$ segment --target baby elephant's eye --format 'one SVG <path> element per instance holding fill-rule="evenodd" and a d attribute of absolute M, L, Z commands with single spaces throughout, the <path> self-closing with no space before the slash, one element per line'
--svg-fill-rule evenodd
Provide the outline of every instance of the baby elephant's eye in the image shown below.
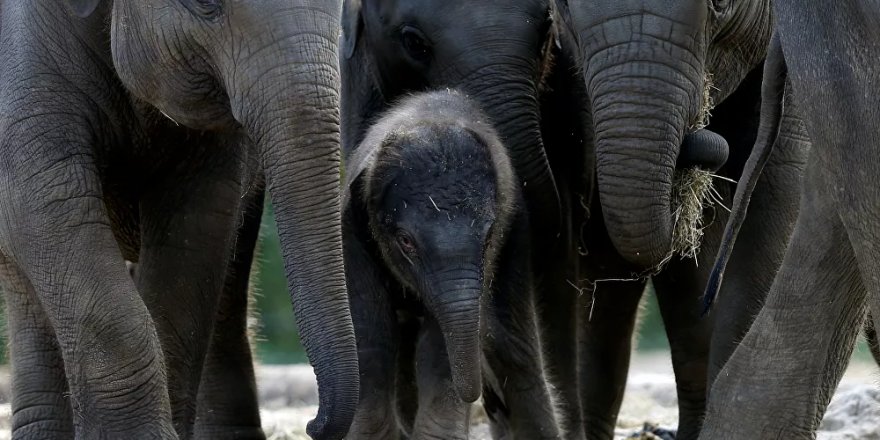
<path fill-rule="evenodd" d="M 405 50 L 407 51 L 408 55 L 417 61 L 422 62 L 427 61 L 431 53 L 431 49 L 429 44 L 421 32 L 417 29 L 411 26 L 406 26 L 401 29 L 401 40 Z"/>
<path fill-rule="evenodd" d="M 407 232 L 401 230 L 396 233 L 396 238 L 397 242 L 401 249 L 408 254 L 414 254 L 416 250 L 415 242 L 412 238 Z"/>

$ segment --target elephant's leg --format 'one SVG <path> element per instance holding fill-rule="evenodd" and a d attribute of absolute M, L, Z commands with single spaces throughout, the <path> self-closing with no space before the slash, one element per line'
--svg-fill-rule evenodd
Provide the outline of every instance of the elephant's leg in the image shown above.
<path fill-rule="evenodd" d="M 195 429 L 195 439 L 249 439 L 260 440 L 266 438 L 261 427 L 253 360 L 249 337 L 248 320 L 248 298 L 251 267 L 260 230 L 263 202 L 263 185 L 257 185 L 242 202 L 243 214 L 236 235 L 234 252 L 226 273 L 225 284 L 220 298 L 210 343 L 199 388 Z"/>
<path fill-rule="evenodd" d="M 596 283 L 593 292 L 583 294 L 577 308 L 581 316 L 582 334 L 579 341 L 580 390 L 584 414 L 584 424 L 587 439 L 613 440 L 616 421 L 623 398 L 629 367 L 634 330 L 640 301 L 646 285 L 641 281 L 605 281 Z"/>
<path fill-rule="evenodd" d="M 240 202 L 241 186 L 238 174 L 239 162 L 218 147 L 214 151 L 186 159 L 201 166 L 182 175 L 171 174 L 157 182 L 141 199 L 142 246 L 136 276 L 139 289 L 156 323 L 166 361 L 174 427 L 182 438 L 191 438 L 196 414 L 197 396 L 217 308 L 232 250 L 233 238 Z M 207 145 L 190 145 L 184 147 L 208 150 Z"/>
<path fill-rule="evenodd" d="M 879 312 L 878 307 L 879 305 L 877 299 L 873 299 L 871 305 L 871 312 L 868 313 L 864 325 L 864 332 L 867 344 L 872 355 L 876 363 L 880 366 L 880 341 L 878 341 L 877 332 L 877 327 L 880 322 L 872 316 L 877 316 L 877 312 L 873 311 L 876 310 Z"/>
<path fill-rule="evenodd" d="M 73 437 L 73 424 L 63 360 L 54 331 L 29 282 L 13 264 L 0 253 L 0 291 L 4 292 L 12 369 L 12 439 L 69 439 Z"/>
<path fill-rule="evenodd" d="M 850 239 L 835 209 L 820 195 L 832 186 L 810 175 L 805 178 L 805 192 L 791 244 L 765 303 L 750 329 L 718 376 L 711 389 L 702 438 L 748 439 L 765 438 L 813 438 L 822 416 L 845 369 L 865 312 L 866 290 L 861 280 Z"/>
<path fill-rule="evenodd" d="M 688 440 L 697 438 L 705 411 L 707 388 L 707 376 L 712 324 L 711 318 L 701 318 L 701 299 L 715 253 L 706 250 L 716 248 L 723 224 L 719 222 L 712 226 L 704 241 L 705 248 L 698 256 L 698 265 L 692 260 L 677 260 L 670 263 L 662 272 L 652 278 L 671 351 L 672 361 L 676 382 L 679 412 L 679 420 L 676 439 Z"/>
<path fill-rule="evenodd" d="M 738 235 L 737 242 L 726 270 L 718 301 L 712 312 L 714 323 L 710 352 L 708 381 L 710 385 L 749 328 L 753 320 L 758 314 L 784 256 L 797 218 L 803 174 L 810 145 L 803 121 L 797 115 L 797 106 L 790 94 L 786 94 L 785 113 L 782 118 L 779 137 L 758 181 L 749 203 L 748 214 Z M 701 256 L 711 249 L 713 258 L 717 249 L 704 246 Z M 700 269 L 711 269 L 712 261 L 705 265 L 700 263 Z M 718 219 L 715 224 L 724 223 Z"/>
<path fill-rule="evenodd" d="M 346 438 L 350 440 L 394 440 L 399 438 L 399 431 L 394 412 L 395 401 L 396 360 L 400 334 L 396 314 L 385 286 L 390 281 L 382 279 L 382 273 L 376 265 L 379 261 L 366 248 L 355 230 L 360 226 L 353 220 L 351 211 L 347 210 L 344 215 L 344 252 L 350 309 L 355 331 L 359 362 L 360 386 L 360 397 L 354 420 Z"/>
<path fill-rule="evenodd" d="M 398 424 L 405 437 L 412 434 L 418 407 L 418 393 L 415 368 L 416 356 L 416 350 L 420 326 L 419 318 L 409 313 L 398 312 L 399 328 L 400 339 L 397 360 L 396 397 L 396 415 Z"/>
<path fill-rule="evenodd" d="M 411 439 L 416 440 L 434 439 L 455 440 L 468 440 L 468 435 L 471 404 L 460 400 L 454 387 L 443 334 L 436 320 L 426 317 L 421 330 L 417 347 L 416 364 L 417 381 L 419 393 L 419 406 Z"/>
<path fill-rule="evenodd" d="M 485 409 L 492 425 L 493 439 L 559 439 L 560 435 L 555 416 L 553 403 L 544 374 L 539 332 L 536 320 L 536 307 L 527 247 L 521 237 L 528 237 L 527 226 L 522 225 L 517 229 L 512 230 L 506 244 L 502 249 L 494 282 L 495 288 L 489 300 L 489 307 L 485 314 L 487 334 L 483 339 L 483 355 L 486 362 L 484 369 L 483 397 Z"/>
<path fill-rule="evenodd" d="M 560 269 L 552 269 L 543 278 L 538 291 L 538 321 L 541 328 L 541 340 L 545 357 L 546 375 L 556 402 L 559 413 L 559 423 L 566 439 L 576 440 L 584 439 L 582 409 L 578 383 L 578 336 L 577 321 L 578 297 L 574 288 L 565 280 L 577 280 L 577 275 Z"/>
<path fill-rule="evenodd" d="M 38 113 L 6 127 L 0 146 L 14 145 L 0 161 L 0 172 L 6 183 L 0 186 L 0 218 L 0 247 L 29 280 L 55 332 L 63 358 L 70 394 L 69 398 L 77 438 L 177 438 L 171 423 L 164 362 L 154 324 L 127 271 L 102 198 L 101 182 L 92 159 L 91 136 L 83 127 L 80 119 L 68 120 L 69 111 L 53 113 L 49 104 Z M 66 102 L 64 108 L 93 108 L 91 104 Z M 47 127 L 59 127 L 57 131 L 46 132 Z"/>

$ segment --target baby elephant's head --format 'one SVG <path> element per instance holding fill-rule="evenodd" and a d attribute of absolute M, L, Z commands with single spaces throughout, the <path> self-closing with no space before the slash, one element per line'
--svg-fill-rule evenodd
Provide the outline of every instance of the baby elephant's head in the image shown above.
<path fill-rule="evenodd" d="M 355 158 L 364 158 L 362 190 L 359 195 L 368 214 L 372 235 L 379 245 L 385 264 L 406 288 L 418 294 L 428 310 L 437 320 L 445 337 L 454 382 L 459 396 L 466 401 L 475 401 L 480 395 L 479 342 L 481 300 L 508 225 L 515 188 L 510 164 L 504 148 L 478 108 L 464 96 L 454 92 L 445 91 L 416 95 L 401 102 L 369 131 Z"/>

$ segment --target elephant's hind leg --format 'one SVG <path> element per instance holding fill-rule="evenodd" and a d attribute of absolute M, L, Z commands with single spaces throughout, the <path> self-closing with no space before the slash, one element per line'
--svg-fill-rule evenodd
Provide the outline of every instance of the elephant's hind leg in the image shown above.
<path fill-rule="evenodd" d="M 765 303 L 746 336 L 736 349 L 711 388 L 702 438 L 748 439 L 765 438 L 813 439 L 822 416 L 845 369 L 864 315 L 866 294 L 847 232 L 826 193 L 835 186 L 809 172 L 816 172 L 816 164 L 812 163 L 807 175 L 800 214 L 791 243 Z"/>
<path fill-rule="evenodd" d="M 216 145 L 203 136 L 198 144 L 178 146 L 183 156 L 171 159 L 194 164 L 193 168 L 180 172 L 170 172 L 158 179 L 141 198 L 142 245 L 137 274 L 137 283 L 157 327 L 168 370 L 168 383 L 174 426 L 179 436 L 184 439 L 192 437 L 196 415 L 198 390 L 218 304 L 232 252 L 234 234 L 241 198 L 240 160 L 231 152 L 235 148 L 224 144 Z"/>
<path fill-rule="evenodd" d="M 13 438 L 22 440 L 29 439 L 69 439 L 73 437 L 73 424 L 63 360 L 54 331 L 29 282 L 13 264 L 0 253 L 0 289 L 4 293 L 7 315 L 7 326 L 10 339 L 10 352 L 12 360 L 12 428 Z"/>
<path fill-rule="evenodd" d="M 220 298 L 211 339 L 199 388 L 197 413 L 194 434 L 195 438 L 209 440 L 217 439 L 258 440 L 266 439 L 261 425 L 252 353 L 250 344 L 248 327 L 249 285 L 252 264 L 261 221 L 264 188 L 260 185 L 247 196 L 243 205 L 244 213 L 237 232 L 234 253 L 227 270 L 223 292 Z"/>

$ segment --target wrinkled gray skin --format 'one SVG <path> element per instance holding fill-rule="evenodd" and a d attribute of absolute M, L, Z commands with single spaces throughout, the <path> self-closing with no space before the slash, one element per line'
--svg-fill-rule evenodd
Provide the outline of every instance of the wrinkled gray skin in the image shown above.
<path fill-rule="evenodd" d="M 258 3 L 181 0 L 126 2 L 79 0 L 64 2 L 37 1 L 0 3 L 0 177 L 0 250 L 0 270 L 8 300 L 15 387 L 13 409 L 13 438 L 187 438 L 195 432 L 205 438 L 262 438 L 241 320 L 226 312 L 242 307 L 243 277 L 257 233 L 252 227 L 262 196 L 262 174 L 275 207 L 292 298 L 304 344 L 318 376 L 322 406 L 308 430 L 314 438 L 339 439 L 348 431 L 358 399 L 357 354 L 344 283 L 338 194 L 339 158 L 337 39 L 340 5 L 332 2 L 271 0 Z M 139 262 L 136 283 L 127 275 L 124 259 Z M 212 404 L 199 413 L 200 426 L 195 427 L 197 397 Z M 225 397 L 231 370 L 240 382 Z M 212 333 L 214 319 L 224 325 Z"/>
<path fill-rule="evenodd" d="M 470 404 L 482 393 L 495 438 L 559 439 L 548 388 L 543 378 L 530 265 L 528 225 L 522 207 L 523 201 L 505 149 L 479 108 L 458 92 L 442 91 L 415 95 L 400 102 L 372 126 L 359 146 L 346 161 L 349 182 L 342 222 L 348 285 L 361 365 L 361 401 L 349 439 L 398 439 L 402 434 L 412 438 L 467 439 Z M 394 412 L 396 400 L 405 411 Z"/>
<path fill-rule="evenodd" d="M 529 179 L 522 179 L 534 245 L 532 262 L 540 294 L 549 376 L 557 391 L 566 438 L 610 438 L 623 393 L 637 308 L 645 283 L 602 282 L 601 292 L 594 294 L 592 280 L 635 277 L 648 263 L 608 237 L 642 234 L 639 229 L 668 230 L 669 206 L 663 203 L 663 214 L 640 220 L 645 195 L 630 188 L 662 188 L 651 200 L 669 201 L 668 182 L 676 165 L 719 165 L 717 157 L 700 164 L 701 151 L 683 149 L 702 100 L 704 69 L 714 72 L 718 110 L 710 129 L 724 136 L 730 145 L 730 158 L 719 173 L 736 179 L 754 141 L 761 70 L 742 80 L 761 61 L 769 29 L 768 6 L 760 2 L 742 3 L 717 15 L 709 13 L 709 3 L 695 0 L 668 9 L 667 2 L 560 2 L 558 14 L 547 13 L 553 4 L 533 0 L 479 5 L 421 0 L 381 2 L 365 0 L 345 2 L 343 24 L 343 149 L 348 153 L 361 142 L 370 122 L 401 94 L 430 87 L 456 86 L 477 100 L 496 124 L 519 176 L 540 166 L 544 151 L 522 156 L 522 148 L 544 148 L 551 166 L 563 221 L 556 223 L 546 187 L 536 191 Z M 794 136 L 792 149 L 775 157 L 779 173 L 767 173 L 759 192 L 765 203 L 747 223 L 756 246 L 736 251 L 728 287 L 739 294 L 724 296 L 739 305 L 714 318 L 730 322 L 715 334 L 720 350 L 709 353 L 711 321 L 699 319 L 699 297 L 704 288 L 724 221 L 722 212 L 708 234 L 698 269 L 692 261 L 675 261 L 654 278 L 670 340 L 679 389 L 682 439 L 696 436 L 703 411 L 708 377 L 719 369 L 756 311 L 778 264 L 793 222 L 803 144 Z M 630 177 L 620 198 L 610 200 L 612 215 L 604 214 L 610 173 Z M 592 56 L 601 44 L 596 38 L 615 38 L 617 57 Z M 596 185 L 594 145 L 598 150 L 601 184 Z M 642 16 L 656 26 L 634 31 Z M 669 132 L 642 133 L 644 127 L 665 127 Z M 628 121 L 625 127 L 608 128 L 617 119 Z M 620 12 L 634 11 L 629 20 L 617 19 Z M 686 23 L 666 33 L 671 21 Z M 678 10 L 684 17 L 658 18 Z M 584 22 L 585 10 L 598 22 Z M 592 25 L 610 30 L 599 34 Z M 718 190 L 732 192 L 721 183 Z"/>
<path fill-rule="evenodd" d="M 735 214 L 742 215 L 749 204 L 750 186 L 761 172 L 763 164 L 777 132 L 784 133 L 786 116 L 801 116 L 813 145 L 804 182 L 799 216 L 788 251 L 760 313 L 712 387 L 706 421 L 701 437 L 738 439 L 775 438 L 812 439 L 848 362 L 866 310 L 870 310 L 876 325 L 880 310 L 879 255 L 876 244 L 880 238 L 880 205 L 875 188 L 880 172 L 876 158 L 876 140 L 880 135 L 877 95 L 864 92 L 880 87 L 876 66 L 880 51 L 875 32 L 880 13 L 876 3 L 861 1 L 824 1 L 808 3 L 780 0 L 773 2 L 777 26 L 767 63 L 762 129 L 765 134 L 750 162 L 751 177 L 740 186 Z M 736 223 L 730 223 L 728 240 L 736 240 Z"/>
<path fill-rule="evenodd" d="M 673 174 L 683 139 L 702 120 L 707 76 L 712 78 L 710 92 L 713 102 L 720 103 L 733 93 L 748 73 L 762 61 L 771 29 L 769 0 L 681 0 L 667 1 L 645 0 L 569 0 L 567 4 L 579 45 L 584 77 L 593 110 L 599 192 L 605 221 L 614 246 L 625 259 L 644 268 L 653 268 L 666 257 L 672 235 L 670 197 Z"/>
<path fill-rule="evenodd" d="M 674 172 L 688 161 L 687 142 L 702 116 L 707 74 L 712 76 L 711 100 L 717 104 L 707 129 L 723 136 L 728 141 L 730 158 L 716 174 L 737 179 L 756 135 L 761 63 L 771 28 L 769 1 L 726 1 L 570 0 L 559 5 L 577 38 L 577 50 L 594 128 L 596 182 L 582 252 L 588 252 L 579 280 L 591 295 L 582 295 L 579 319 L 582 323 L 580 384 L 586 438 L 611 438 L 626 376 L 631 334 L 643 282 L 593 281 L 634 278 L 655 267 L 668 253 L 672 229 L 670 193 Z M 652 276 L 670 343 L 679 396 L 680 416 L 678 438 L 696 438 L 705 406 L 705 391 L 758 310 L 781 258 L 797 211 L 797 191 L 807 145 L 800 136 L 801 127 L 793 123 L 787 146 L 772 157 L 773 166 L 758 185 L 756 208 L 747 219 L 745 239 L 751 242 L 736 251 L 725 296 L 732 304 L 712 319 L 726 325 L 713 327 L 712 320 L 700 319 L 699 297 L 706 284 L 715 250 L 720 242 L 725 214 L 721 209 L 707 210 L 706 217 L 717 219 L 706 231 L 697 263 L 676 258 Z M 716 180 L 715 185 L 729 206 L 733 186 Z M 548 334 L 562 334 L 565 326 L 558 320 L 548 320 Z M 560 311 L 573 309 L 570 303 L 558 305 Z"/>
<path fill-rule="evenodd" d="M 535 220 L 548 227 L 533 229 L 544 242 L 552 243 L 560 223 L 558 199 L 554 181 L 547 162 L 539 127 L 538 98 L 540 83 L 550 69 L 549 58 L 555 31 L 548 0 L 518 0 L 512 4 L 487 2 L 476 11 L 472 2 L 463 1 L 441 2 L 434 0 L 345 0 L 343 7 L 343 36 L 341 46 L 341 69 L 344 80 L 342 93 L 343 149 L 347 154 L 358 145 L 372 120 L 399 97 L 411 91 L 448 87 L 459 89 L 477 102 L 491 119 L 508 150 L 516 174 L 522 182 L 527 205 Z"/>
<path fill-rule="evenodd" d="M 541 83 L 550 80 L 552 51 L 559 52 L 557 21 L 553 18 L 551 4 L 546 0 L 524 0 L 511 3 L 486 1 L 475 11 L 473 2 L 439 2 L 431 0 L 349 0 L 344 3 L 341 67 L 343 78 L 341 115 L 343 150 L 347 156 L 361 143 L 370 124 L 399 98 L 407 93 L 434 88 L 455 87 L 475 100 L 491 120 L 506 148 L 521 185 L 529 214 L 530 238 L 537 248 L 532 251 L 536 283 L 543 276 L 558 275 L 542 272 L 549 252 L 566 238 L 558 235 L 562 228 L 553 180 L 542 175 L 545 161 L 543 122 L 564 120 L 562 131 L 556 133 L 560 149 L 584 153 L 585 131 L 590 124 L 580 102 L 561 98 L 583 80 L 578 76 L 560 73 L 554 84 L 560 87 L 545 90 Z M 577 351 L 573 325 L 562 350 L 552 353 L 574 363 Z M 555 104 L 564 104 L 553 117 L 541 118 L 544 95 L 558 95 Z M 560 385 L 576 376 L 576 371 L 555 371 Z M 571 401 L 577 401 L 577 391 L 570 383 L 561 389 L 568 393 Z M 565 72 L 576 67 L 570 62 L 557 71 Z M 570 285 L 559 281 L 570 297 Z M 413 412 L 404 406 L 402 413 Z"/>
<path fill-rule="evenodd" d="M 580 157 L 564 143 L 572 124 L 557 109 L 569 107 L 579 92 L 571 92 L 547 98 L 543 105 L 544 139 L 563 202 L 563 211 L 572 221 L 562 229 L 561 241 L 571 246 L 544 259 L 548 270 L 542 281 L 541 299 L 544 312 L 545 350 L 562 405 L 562 420 L 570 438 L 608 439 L 612 437 L 625 386 L 638 307 L 646 281 L 613 281 L 637 278 L 641 270 L 621 257 L 612 244 L 605 225 L 590 157 Z M 700 300 L 722 232 L 726 212 L 717 207 L 704 213 L 711 225 L 705 232 L 703 247 L 697 261 L 673 259 L 662 271 L 651 276 L 670 344 L 679 398 L 679 438 L 692 438 L 697 435 L 704 409 L 705 395 L 715 353 L 710 351 L 710 337 L 717 338 L 724 330 L 728 339 L 738 334 L 733 326 L 712 333 L 712 320 L 700 318 Z M 761 274 L 779 262 L 797 208 L 796 184 L 803 161 L 804 143 L 794 139 L 774 155 L 775 172 L 767 174 L 756 197 L 762 200 L 762 208 L 750 213 L 748 218 L 752 247 L 738 248 L 734 261 L 738 269 L 730 274 L 730 286 L 734 293 L 726 296 L 733 306 L 712 314 L 715 320 L 728 320 L 740 325 L 741 314 L 749 319 L 749 309 L 742 299 L 753 294 L 759 297 L 762 277 L 772 279 L 772 274 Z M 737 91 L 716 108 L 709 129 L 724 136 L 730 146 L 730 159 L 715 173 L 737 179 L 756 135 L 761 74 L 759 70 L 750 74 Z M 717 180 L 716 185 L 728 207 L 733 185 Z M 560 71 L 577 73 L 558 60 Z M 547 88 L 557 90 L 563 89 L 551 79 Z M 749 263 L 749 258 L 762 264 L 759 268 Z M 772 251 L 777 252 L 780 257 L 774 261 Z"/>

